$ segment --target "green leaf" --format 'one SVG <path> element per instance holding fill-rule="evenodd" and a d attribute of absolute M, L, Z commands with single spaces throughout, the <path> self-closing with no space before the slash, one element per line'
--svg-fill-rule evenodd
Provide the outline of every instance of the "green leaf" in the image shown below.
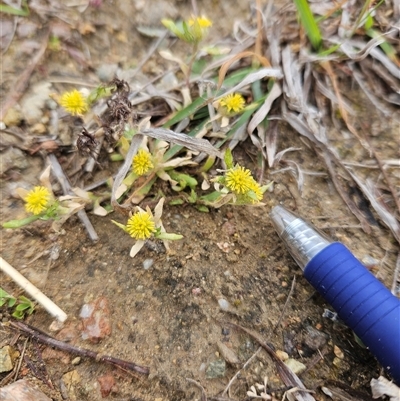
<path fill-rule="evenodd" d="M 7 5 L 1 4 L 0 7 L 0 12 L 7 14 L 25 17 L 29 16 L 29 9 L 27 5 L 27 1 L 23 0 L 21 5 L 21 9 L 15 8 Z"/>
<path fill-rule="evenodd" d="M 4 289 L 0 288 L 0 299 L 3 298 L 7 298 L 7 300 L 10 296 Z"/>
<path fill-rule="evenodd" d="M 317 50 L 320 48 L 322 41 L 322 37 L 318 26 L 315 20 L 308 3 L 307 0 L 293 0 L 299 13 L 301 23 L 304 28 L 311 43 L 314 49 Z"/>
<path fill-rule="evenodd" d="M 192 189 L 196 187 L 198 183 L 196 179 L 187 174 L 181 173 L 178 172 L 174 170 L 169 170 L 171 171 L 167 171 L 172 179 L 179 182 L 180 190 L 184 189 L 187 185 L 188 186 Z"/>
<path fill-rule="evenodd" d="M 124 230 L 126 233 L 126 226 L 113 220 L 111 220 L 112 222 L 120 228 Z"/>
<path fill-rule="evenodd" d="M 203 205 L 197 205 L 195 206 L 198 211 L 205 213 L 209 213 L 209 208 L 207 206 Z"/>
<path fill-rule="evenodd" d="M 190 118 L 195 112 L 208 103 L 208 100 L 202 97 L 199 97 L 187 106 L 176 113 L 174 117 L 173 117 L 163 125 L 163 128 L 169 128 L 182 120 L 186 118 Z"/>
<path fill-rule="evenodd" d="M 19 220 L 11 220 L 2 224 L 2 227 L 5 228 L 11 228 L 13 229 L 22 227 L 35 221 L 41 218 L 43 216 L 39 215 L 33 215 L 26 218 Z"/>
<path fill-rule="evenodd" d="M 168 233 L 164 232 L 162 233 L 157 233 L 156 232 L 155 237 L 162 240 L 178 240 L 183 238 L 183 236 L 179 234 L 172 233 Z"/>
<path fill-rule="evenodd" d="M 175 199 L 174 199 L 168 202 L 169 205 L 173 206 L 177 205 L 181 205 L 184 204 L 184 200 L 179 198 Z"/>
<path fill-rule="evenodd" d="M 231 150 L 232 149 L 228 149 L 230 148 L 226 149 L 224 156 L 224 160 L 228 170 L 234 167 L 234 163 L 233 156 Z"/>
<path fill-rule="evenodd" d="M 214 165 L 216 157 L 214 156 L 208 156 L 208 159 L 207 157 L 206 161 L 202 167 L 201 166 L 200 172 L 206 173 L 210 168 Z"/>
<path fill-rule="evenodd" d="M 24 316 L 24 312 L 22 311 L 14 311 L 12 315 L 14 317 L 17 319 L 22 319 Z"/>
<path fill-rule="evenodd" d="M 11 297 L 13 298 L 9 298 L 8 302 L 8 306 L 11 307 L 12 307 L 16 304 L 17 300 L 18 299 Z"/>
<path fill-rule="evenodd" d="M 22 303 L 18 305 L 15 308 L 16 311 L 23 311 L 31 307 L 29 306 L 31 305 L 24 303 Z"/>

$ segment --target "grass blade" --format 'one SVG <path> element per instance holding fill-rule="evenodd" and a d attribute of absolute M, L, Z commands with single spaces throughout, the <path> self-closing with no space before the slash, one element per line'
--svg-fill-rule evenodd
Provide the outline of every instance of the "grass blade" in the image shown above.
<path fill-rule="evenodd" d="M 312 45 L 315 50 L 317 50 L 321 47 L 322 37 L 319 28 L 315 20 L 308 3 L 307 0 L 293 0 L 299 13 L 300 18 L 302 26 L 303 26 Z"/>

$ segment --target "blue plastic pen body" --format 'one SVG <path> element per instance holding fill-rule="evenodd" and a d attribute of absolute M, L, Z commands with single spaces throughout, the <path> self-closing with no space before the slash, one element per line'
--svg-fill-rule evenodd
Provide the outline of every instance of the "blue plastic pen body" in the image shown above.
<path fill-rule="evenodd" d="M 276 229 L 292 255 L 304 272 L 304 276 L 335 310 L 348 327 L 352 329 L 393 378 L 396 384 L 400 385 L 400 301 L 356 259 L 349 249 L 339 242 L 332 243 L 307 223 L 280 206 L 276 206 L 271 213 L 271 217 Z"/>
<path fill-rule="evenodd" d="M 348 327 L 354 331 L 389 374 L 393 377 L 396 383 L 400 385 L 400 301 L 356 259 L 350 251 L 341 243 L 333 243 L 317 254 L 306 266 L 304 270 L 304 276 L 335 310 Z"/>

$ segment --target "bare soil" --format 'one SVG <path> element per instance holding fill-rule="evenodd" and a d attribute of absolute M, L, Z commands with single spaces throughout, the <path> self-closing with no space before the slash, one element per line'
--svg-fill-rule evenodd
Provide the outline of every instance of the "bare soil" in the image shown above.
<path fill-rule="evenodd" d="M 260 347 L 247 335 L 228 325 L 233 322 L 256 332 L 277 350 L 285 351 L 309 368 L 300 376 L 307 388 L 318 390 L 319 386 L 333 383 L 358 390 L 368 397 L 370 379 L 379 375 L 380 367 L 373 357 L 357 343 L 349 329 L 322 316 L 324 309 L 329 307 L 307 282 L 275 233 L 268 216 L 273 205 L 282 204 L 308 219 L 334 239 L 343 242 L 363 261 L 372 261 L 368 266 L 390 287 L 398 246 L 387 229 L 376 222 L 371 234 L 366 234 L 336 192 L 323 161 L 297 134 L 280 122 L 279 150 L 291 147 L 301 148 L 289 156 L 306 171 L 318 172 L 322 175 L 306 175 L 303 193 L 299 193 L 296 180 L 286 171 L 276 173 L 282 166 L 265 172 L 264 181 L 274 181 L 273 190 L 265 194 L 263 207 L 226 207 L 203 214 L 190 206 L 166 206 L 163 219 L 167 231 L 183 233 L 183 240 L 172 243 L 172 254 L 166 254 L 160 246 L 146 247 L 133 259 L 129 258 L 130 238 L 109 221 L 119 216 L 89 216 L 100 238 L 97 243 L 91 242 L 78 219 L 74 216 L 63 227 L 62 233 L 52 233 L 48 222 L 37 222 L 23 229 L 1 231 L 1 256 L 33 282 L 69 315 L 67 327 L 79 330 L 72 344 L 150 367 L 150 376 L 145 379 L 83 357 L 77 366 L 58 354 L 45 360 L 48 375 L 54 386 L 54 390 L 40 382 L 26 366 L 20 373 L 37 385 L 54 400 L 63 400 L 60 382 L 64 373 L 76 370 L 80 375 L 69 393 L 70 400 L 93 401 L 101 399 L 99 377 L 110 372 L 116 380 L 116 389 L 106 398 L 118 400 L 201 400 L 201 392 L 187 378 L 200 382 L 209 398 L 219 396 L 240 367 L 227 364 L 223 377 L 208 379 L 205 373 L 211 362 L 224 358 L 216 343 L 221 341 L 237 354 L 243 365 Z M 52 80 L 55 75 L 93 84 L 99 83 L 98 68 L 116 63 L 122 70 L 134 69 L 152 44 L 152 40 L 138 33 L 137 27 L 159 27 L 161 18 L 187 16 L 192 12 L 188 3 L 180 1 L 173 3 L 163 0 L 156 3 L 105 1 L 99 9 L 90 7 L 83 13 L 73 12 L 50 19 L 70 36 L 67 42 L 85 55 L 85 60 L 71 58 L 64 48 L 58 52 L 48 51 L 34 72 L 25 96 L 30 94 L 35 83 Z M 1 182 L 1 220 L 6 221 L 24 216 L 23 203 L 15 197 L 15 187 L 35 185 L 45 164 L 40 152 L 34 155 L 24 152 L 26 165 L 6 171 Z M 384 159 L 398 158 L 397 126 L 379 115 L 357 91 L 349 88 L 348 98 L 358 99 L 360 118 L 376 134 L 371 138 Z M 97 345 L 81 339 L 79 314 L 82 305 L 103 296 L 108 300 L 111 310 L 112 333 Z M 284 388 L 270 358 L 262 350 L 230 387 L 230 399 L 245 400 L 247 389 L 268 377 L 271 388 Z M 211 1 L 199 2 L 200 11 L 214 20 L 211 37 L 224 37 L 230 34 L 235 21 L 252 18 L 248 2 L 239 2 L 233 7 L 229 2 Z M 25 50 L 26 38 L 17 33 L 2 60 L 2 96 L 9 92 L 33 54 Z M 365 151 L 354 137 L 345 138 L 332 127 L 328 135 L 347 159 L 362 161 Z M 235 160 L 258 174 L 256 163 L 257 151 L 248 139 L 234 152 Z M 47 332 L 53 319 L 39 306 L 27 322 Z M 97 181 L 116 171 L 116 167 L 103 156 L 104 162 L 88 183 Z M 312 328 L 326 335 L 326 342 L 318 352 L 309 347 Z M 156 75 L 166 64 L 155 55 L 145 66 L 143 72 Z M 6 276 L 0 274 L 1 286 L 16 295 L 21 292 Z M 32 15 L 37 35 L 46 29 L 47 22 Z M 296 284 L 280 324 L 274 329 L 280 318 L 294 278 Z M 11 331 L 1 328 L 0 344 L 10 342 Z M 222 311 L 217 302 L 223 297 L 232 305 L 229 311 Z M 32 125 L 21 123 L 22 132 L 32 136 Z M 147 270 L 142 266 L 145 259 L 153 259 L 153 265 Z M 68 158 L 59 148 L 58 154 L 64 164 Z M 52 82 L 52 90 L 57 91 L 63 84 Z M 31 344 L 26 352 L 33 355 L 35 346 Z M 328 398 L 318 391 L 317 400 Z M 343 352 L 343 357 L 337 357 L 337 348 Z"/>

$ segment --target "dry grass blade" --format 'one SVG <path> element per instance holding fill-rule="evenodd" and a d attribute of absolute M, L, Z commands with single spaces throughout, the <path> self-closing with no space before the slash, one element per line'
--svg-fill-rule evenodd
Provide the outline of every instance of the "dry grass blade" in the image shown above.
<path fill-rule="evenodd" d="M 352 72 L 354 78 L 359 86 L 366 95 L 373 105 L 385 115 L 385 117 L 388 117 L 392 115 L 392 111 L 387 108 L 373 93 L 371 89 L 368 86 L 368 85 L 365 80 L 365 77 L 361 75 L 361 74 L 355 67 L 352 63 L 348 63 L 348 65 Z"/>
<path fill-rule="evenodd" d="M 229 325 L 242 331 L 246 333 L 252 337 L 256 341 L 265 349 L 274 362 L 283 383 L 287 386 L 296 387 L 300 390 L 294 393 L 295 399 L 298 401 L 315 401 L 315 398 L 306 392 L 301 392 L 301 390 L 307 390 L 303 383 L 294 372 L 290 369 L 281 361 L 273 350 L 264 340 L 259 334 L 252 331 L 246 328 L 234 323 L 228 323 Z"/>
<path fill-rule="evenodd" d="M 371 179 L 367 178 L 364 184 L 360 178 L 353 172 L 349 169 L 349 173 L 368 199 L 376 212 L 384 223 L 391 231 L 393 235 L 400 244 L 400 225 L 399 223 L 392 213 L 383 202 L 379 201 L 382 199 L 382 195 L 378 189 L 374 184 Z"/>
<path fill-rule="evenodd" d="M 261 80 L 265 78 L 270 78 L 281 79 L 283 76 L 281 70 L 277 68 L 264 68 L 248 75 L 237 85 L 221 95 L 215 98 L 216 100 L 235 92 L 252 83 Z"/>
<path fill-rule="evenodd" d="M 400 294 L 400 253 L 399 251 L 397 258 L 396 265 L 393 277 L 392 288 L 391 286 L 391 291 L 393 294 L 394 295 L 398 297 Z"/>
<path fill-rule="evenodd" d="M 207 397 L 206 393 L 204 389 L 201 385 L 201 384 L 194 380 L 189 378 L 186 378 L 187 381 L 193 384 L 201 390 L 201 401 L 207 401 Z"/>
<path fill-rule="evenodd" d="M 137 152 L 141 143 L 142 143 L 144 137 L 140 134 L 136 134 L 133 138 L 123 164 L 119 170 L 115 178 L 112 189 L 111 202 L 114 209 L 124 214 L 129 215 L 130 208 L 126 206 L 123 206 L 118 203 L 117 196 L 118 191 L 121 185 L 131 166 L 133 157 Z"/>
<path fill-rule="evenodd" d="M 221 88 L 222 84 L 229 69 L 233 63 L 243 58 L 249 57 L 253 57 L 257 58 L 264 67 L 270 68 L 271 64 L 268 59 L 254 52 L 250 51 L 245 51 L 237 54 L 233 57 L 231 58 L 222 65 L 219 72 L 218 78 L 218 82 L 217 89 Z"/>
<path fill-rule="evenodd" d="M 207 140 L 200 138 L 193 138 L 185 134 L 174 132 L 174 131 L 162 128 L 147 128 L 149 129 L 142 130 L 141 133 L 156 139 L 160 139 L 166 141 L 171 142 L 176 144 L 187 148 L 195 152 L 204 152 L 212 156 L 218 157 L 223 159 L 222 153 L 217 149 Z"/>
<path fill-rule="evenodd" d="M 352 134 L 356 137 L 364 148 L 368 150 L 369 147 L 365 140 L 361 137 L 351 123 L 346 109 L 343 104 L 342 97 L 341 92 L 340 94 L 339 88 L 336 77 L 333 71 L 331 64 L 327 60 L 327 62 L 320 63 L 326 71 L 332 83 L 336 96 L 338 100 L 338 106 L 342 117 L 345 122 L 347 127 Z"/>
<path fill-rule="evenodd" d="M 322 154 L 329 172 L 330 176 L 335 187 L 339 194 L 350 210 L 356 217 L 359 220 L 363 230 L 368 234 L 371 234 L 371 229 L 370 225 L 368 221 L 364 215 L 359 209 L 344 187 L 344 185 L 338 177 L 338 173 L 337 168 L 334 168 L 333 163 L 332 157 L 326 149 Z"/>
<path fill-rule="evenodd" d="M 250 136 L 260 123 L 265 119 L 269 112 L 272 106 L 273 102 L 281 96 L 282 92 L 281 87 L 279 83 L 275 82 L 271 90 L 263 104 L 257 111 L 253 116 L 249 123 L 247 128 L 247 132 L 248 132 Z"/>

